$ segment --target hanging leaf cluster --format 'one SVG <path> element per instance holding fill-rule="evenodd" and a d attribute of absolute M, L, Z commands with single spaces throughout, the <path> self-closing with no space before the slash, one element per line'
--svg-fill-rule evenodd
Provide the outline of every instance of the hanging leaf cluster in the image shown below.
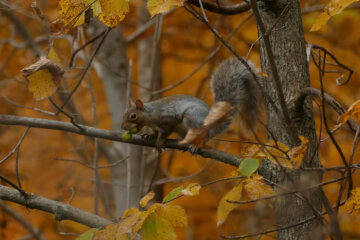
<path fill-rule="evenodd" d="M 137 208 L 131 208 L 125 211 L 119 222 L 121 223 L 116 223 L 110 224 L 103 229 L 91 229 L 80 236 L 77 240 L 108 240 L 112 239 L 121 240 L 131 240 L 138 234 L 140 234 L 143 240 L 151 240 L 164 239 L 171 240 L 176 239 L 176 234 L 173 228 L 187 226 L 187 220 L 185 210 L 180 206 L 168 203 L 180 195 L 194 196 L 199 194 L 200 185 L 196 183 L 190 183 L 186 188 L 180 187 L 176 188 L 165 197 L 163 203 L 156 203 L 152 205 L 146 210 L 142 211 Z M 155 195 L 154 192 L 150 192 L 141 199 L 139 203 L 142 208 L 145 208 Z"/>
<path fill-rule="evenodd" d="M 58 32 L 65 33 L 75 27 L 89 22 L 92 17 L 96 17 L 108 27 L 113 28 L 124 19 L 129 10 L 129 0 L 59 0 L 59 10 L 60 18 L 51 24 L 51 30 L 54 32 Z M 149 11 L 152 17 L 158 14 L 166 12 L 175 7 L 183 6 L 185 1 L 183 0 L 148 0 L 147 5 Z"/>

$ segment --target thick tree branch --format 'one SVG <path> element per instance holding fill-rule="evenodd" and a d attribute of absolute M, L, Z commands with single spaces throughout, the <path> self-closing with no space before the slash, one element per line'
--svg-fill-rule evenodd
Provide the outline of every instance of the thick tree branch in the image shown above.
<path fill-rule="evenodd" d="M 310 87 L 308 87 L 300 90 L 297 95 L 294 102 L 294 112 L 298 113 L 302 113 L 302 108 L 306 97 L 309 96 L 313 96 L 317 97 L 321 100 L 321 91 L 318 89 Z M 330 95 L 326 93 L 324 93 L 324 100 L 340 115 L 341 115 L 346 112 L 346 109 Z M 351 130 L 352 130 L 356 132 L 358 126 L 354 120 L 350 118 L 347 122 Z"/>
<path fill-rule="evenodd" d="M 71 220 L 90 227 L 95 228 L 103 227 L 113 222 L 98 216 L 85 211 L 60 202 L 41 197 L 34 194 L 28 193 L 26 198 L 18 191 L 8 187 L 0 185 L 0 199 L 17 203 L 32 209 L 38 209 L 55 215 L 56 220 L 60 221 L 63 220 Z"/>
<path fill-rule="evenodd" d="M 249 3 L 245 1 L 238 4 L 230 5 L 221 5 L 204 1 L 202 1 L 203 8 L 207 10 L 212 12 L 217 13 L 224 15 L 233 15 L 244 12 L 248 11 L 250 9 L 250 5 Z M 188 0 L 188 2 L 195 6 L 200 7 L 199 1 L 197 0 Z"/>
<path fill-rule="evenodd" d="M 123 132 L 118 132 L 106 130 L 101 129 L 78 124 L 83 129 L 81 130 L 75 126 L 71 123 L 61 121 L 36 118 L 23 117 L 10 115 L 0 114 L 0 124 L 9 125 L 26 126 L 36 128 L 40 128 L 58 130 L 74 133 L 87 136 L 105 139 L 139 145 L 143 146 L 154 147 L 155 145 L 155 140 L 145 140 L 140 137 L 142 136 L 133 135 L 131 140 L 127 141 L 122 140 L 122 136 Z M 199 148 L 195 150 L 194 154 L 198 154 L 205 158 L 211 158 L 215 160 L 220 161 L 229 165 L 238 166 L 242 159 L 242 158 L 220 151 L 212 149 Z M 169 148 L 187 151 L 191 145 L 185 144 L 180 144 L 175 140 L 167 140 L 164 145 L 165 148 Z"/>

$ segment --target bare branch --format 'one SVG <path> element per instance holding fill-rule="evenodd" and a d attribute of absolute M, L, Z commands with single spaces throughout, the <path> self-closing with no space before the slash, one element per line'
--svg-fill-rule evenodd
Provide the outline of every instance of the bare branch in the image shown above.
<path fill-rule="evenodd" d="M 201 4 L 202 5 L 204 9 L 208 10 L 208 11 L 224 15 L 233 15 L 248 11 L 250 8 L 250 6 L 248 2 L 247 1 L 243 1 L 242 3 L 231 5 L 221 5 L 204 1 L 202 1 Z M 195 6 L 200 7 L 200 4 L 198 0 L 189 0 L 188 2 Z"/>
<path fill-rule="evenodd" d="M 125 142 L 122 138 L 122 132 L 118 132 L 106 130 L 101 129 L 78 124 L 84 129 L 81 130 L 70 123 L 54 120 L 50 120 L 38 118 L 33 118 L 16 116 L 10 115 L 0 114 L 0 124 L 8 125 L 27 126 L 35 128 L 40 128 L 58 130 L 75 133 L 77 134 L 105 139 L 139 145 L 143 146 L 154 147 L 155 145 L 155 140 L 145 140 L 140 137 L 142 136 L 133 135 L 131 140 Z M 211 158 L 215 160 L 220 161 L 229 165 L 238 166 L 242 159 L 242 158 L 233 155 L 219 150 L 211 149 L 198 148 L 193 154 L 198 154 L 205 158 Z M 164 147 L 186 151 L 190 148 L 188 144 L 179 144 L 177 140 L 166 140 Z"/>

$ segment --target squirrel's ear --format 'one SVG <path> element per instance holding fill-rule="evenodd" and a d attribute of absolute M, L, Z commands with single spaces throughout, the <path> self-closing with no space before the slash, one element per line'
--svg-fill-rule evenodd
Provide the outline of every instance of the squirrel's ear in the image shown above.
<path fill-rule="evenodd" d="M 133 99 L 129 98 L 128 107 L 129 108 L 130 108 L 136 105 L 135 101 Z"/>
<path fill-rule="evenodd" d="M 144 105 L 142 101 L 138 99 L 135 101 L 136 107 L 136 109 L 139 110 L 144 111 Z"/>

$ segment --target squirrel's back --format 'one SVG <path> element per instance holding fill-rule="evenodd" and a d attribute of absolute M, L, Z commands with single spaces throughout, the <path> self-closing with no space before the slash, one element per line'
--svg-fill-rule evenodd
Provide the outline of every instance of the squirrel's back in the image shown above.
<path fill-rule="evenodd" d="M 237 59 L 232 58 L 222 62 L 218 68 L 212 76 L 211 82 L 211 86 L 213 90 L 215 102 L 224 101 L 235 107 L 241 118 L 244 122 L 245 126 L 250 128 L 253 127 L 259 115 L 261 103 L 261 96 L 259 88 L 256 83 L 251 74 L 243 64 Z M 227 121 L 230 122 L 231 118 Z"/>

